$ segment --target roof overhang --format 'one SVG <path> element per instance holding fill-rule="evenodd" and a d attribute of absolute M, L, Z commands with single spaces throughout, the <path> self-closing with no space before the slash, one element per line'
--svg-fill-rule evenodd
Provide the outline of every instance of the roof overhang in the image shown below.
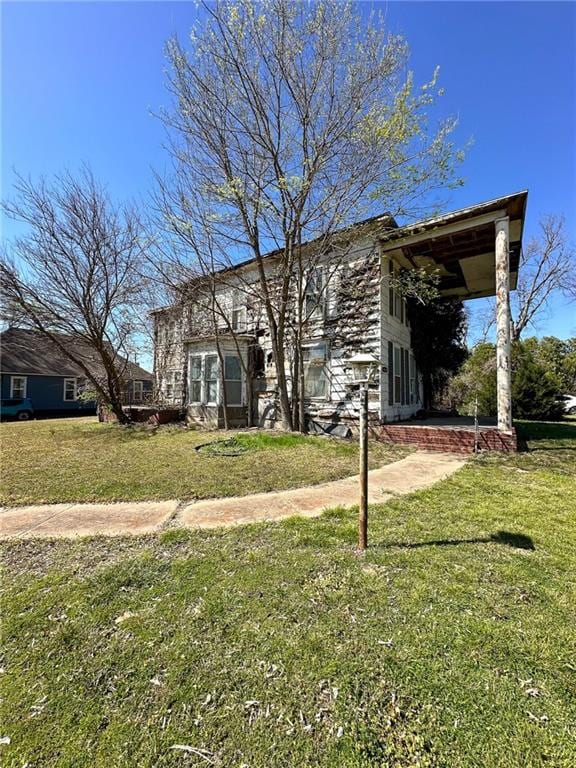
<path fill-rule="evenodd" d="M 442 296 L 468 299 L 495 295 L 495 222 L 508 217 L 509 225 L 510 289 L 516 288 L 522 243 L 522 238 L 527 197 L 527 191 L 520 192 L 396 229 L 380 239 L 383 254 L 391 256 L 402 266 L 409 268 L 422 268 L 431 273 L 436 272 L 439 278 L 439 290 Z"/>

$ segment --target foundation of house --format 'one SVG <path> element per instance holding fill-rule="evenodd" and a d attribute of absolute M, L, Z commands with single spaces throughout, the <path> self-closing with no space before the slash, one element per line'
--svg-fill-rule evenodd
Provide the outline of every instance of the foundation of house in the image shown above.
<path fill-rule="evenodd" d="M 515 428 L 510 431 L 503 432 L 495 425 L 483 421 L 476 430 L 472 419 L 465 417 L 455 417 L 453 418 L 431 418 L 416 422 L 382 424 L 377 429 L 377 439 L 391 443 L 412 445 L 424 450 L 470 454 L 480 451 L 516 452 L 519 447 Z"/>

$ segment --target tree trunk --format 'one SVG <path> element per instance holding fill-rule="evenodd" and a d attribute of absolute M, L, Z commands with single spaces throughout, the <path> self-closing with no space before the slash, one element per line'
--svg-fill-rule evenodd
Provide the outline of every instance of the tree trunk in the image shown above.
<path fill-rule="evenodd" d="M 306 421 L 305 406 L 305 373 L 304 368 L 302 344 L 298 343 L 297 353 L 299 360 L 299 380 L 298 384 L 299 396 L 298 403 L 299 401 L 299 411 L 300 431 L 304 434 L 308 434 L 308 429 Z"/>
<path fill-rule="evenodd" d="M 296 384 L 299 380 L 299 357 L 297 353 L 297 345 L 295 345 L 294 363 L 292 370 L 292 378 L 293 384 L 291 396 L 292 406 L 292 418 L 294 430 L 299 430 L 301 425 L 300 418 L 298 394 L 298 388 Z"/>
<path fill-rule="evenodd" d="M 223 415 L 224 430 L 228 431 L 229 427 L 228 419 L 227 400 L 227 395 L 225 385 L 225 362 L 224 357 L 217 332 L 216 335 L 216 346 L 219 362 L 220 380 Z M 218 414 L 217 416 L 217 421 L 219 422 Z M 217 415 L 218 413 L 218 406 L 217 404 Z"/>

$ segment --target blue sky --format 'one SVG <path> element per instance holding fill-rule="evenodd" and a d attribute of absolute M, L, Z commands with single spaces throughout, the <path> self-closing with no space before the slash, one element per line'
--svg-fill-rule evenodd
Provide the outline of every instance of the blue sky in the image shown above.
<path fill-rule="evenodd" d="M 185 38 L 194 19 L 194 2 L 17 2 L 2 3 L 2 197 L 9 196 L 14 170 L 35 176 L 76 168 L 85 160 L 117 199 L 135 198 L 145 202 L 153 183 L 153 169 L 161 171 L 166 161 L 163 127 L 152 114 L 170 102 L 165 87 L 163 42 L 173 33 Z M 457 208 L 526 188 L 530 189 L 525 236 L 536 232 L 539 215 L 550 212 L 565 214 L 571 239 L 576 240 L 576 85 L 576 4 L 565 2 L 393 2 L 373 4 L 385 12 L 391 31 L 404 33 L 412 49 L 411 62 L 417 81 L 426 81 L 438 64 L 446 94 L 442 102 L 442 113 L 459 115 L 458 141 L 474 140 L 463 169 L 467 184 L 452 194 L 449 208 Z M 557 297 L 551 312 L 539 322 L 538 334 L 576 335 L 576 307 Z M 13 232 L 11 223 L 4 222 L 3 235 Z"/>

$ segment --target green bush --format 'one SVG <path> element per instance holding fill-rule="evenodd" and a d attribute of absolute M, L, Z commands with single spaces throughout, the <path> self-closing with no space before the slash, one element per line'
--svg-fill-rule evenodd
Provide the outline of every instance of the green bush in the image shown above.
<path fill-rule="evenodd" d="M 515 418 L 538 420 L 557 420 L 562 417 L 563 409 L 557 398 L 558 392 L 557 383 L 551 373 L 533 360 L 529 352 L 519 342 L 515 345 L 514 354 L 514 366 L 512 390 L 513 414 Z"/>
<path fill-rule="evenodd" d="M 535 420 L 556 420 L 562 417 L 563 409 L 556 397 L 560 394 L 558 380 L 549 366 L 535 361 L 533 339 L 528 342 L 515 342 L 512 351 L 512 400 L 514 417 Z M 484 416 L 494 416 L 497 412 L 496 365 L 496 352 L 495 345 L 488 343 L 480 343 L 474 347 L 470 355 L 450 384 L 450 397 L 454 406 L 461 414 L 473 415 L 476 398 L 478 402 L 478 414 Z"/>

